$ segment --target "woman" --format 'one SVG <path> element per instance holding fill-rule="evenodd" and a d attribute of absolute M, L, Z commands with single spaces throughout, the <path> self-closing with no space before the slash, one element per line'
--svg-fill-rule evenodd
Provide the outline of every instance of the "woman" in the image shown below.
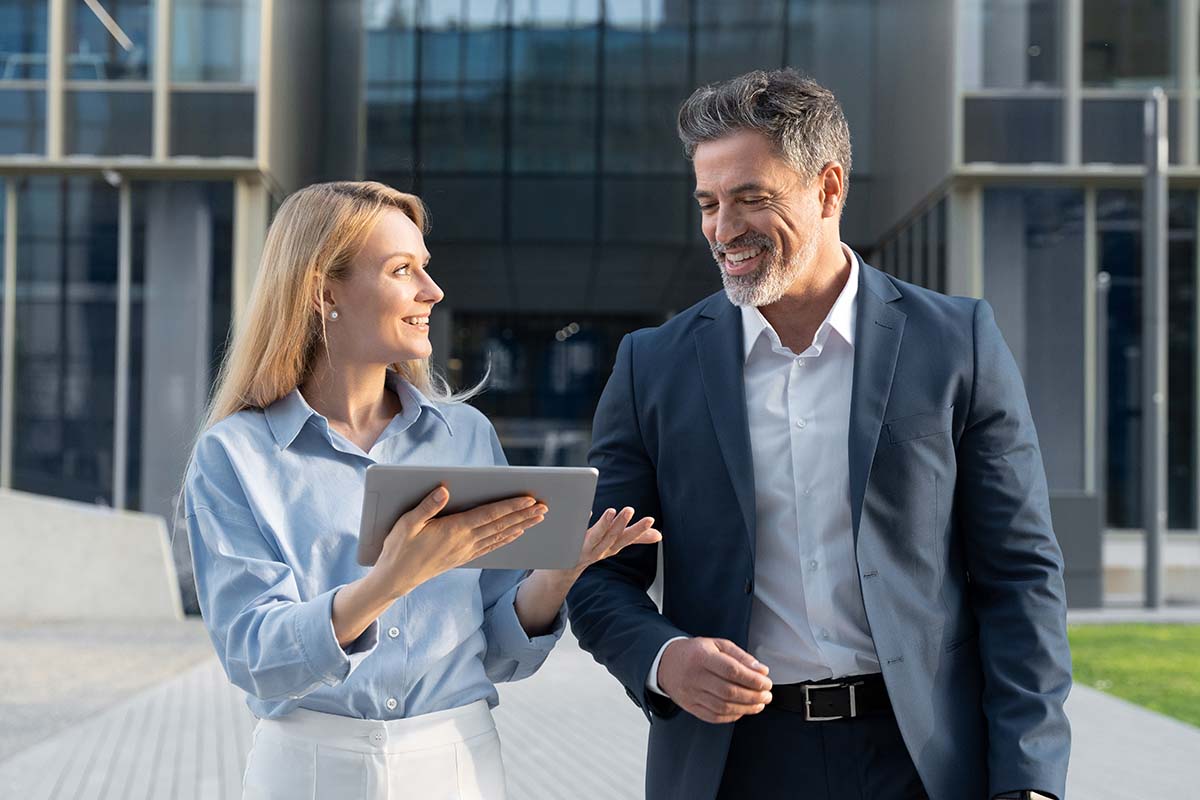
<path fill-rule="evenodd" d="M 245 797 L 331 797 L 502 798 L 505 782 L 491 709 L 499 699 L 493 683 L 524 678 L 538 669 L 562 631 L 565 594 L 584 567 L 633 543 L 653 543 L 661 538 L 648 518 L 631 525 L 633 510 L 609 511 L 586 533 L 581 560 L 572 570 L 506 571 L 453 569 L 512 540 L 543 519 L 547 508 L 530 497 L 513 498 L 438 518 L 449 498 L 441 487 L 396 522 L 374 567 L 356 564 L 356 535 L 365 469 L 371 464 L 489 465 L 506 463 L 495 432 L 484 416 L 454 396 L 430 372 L 429 312 L 444 295 L 428 274 L 425 209 L 418 198 L 373 182 L 311 185 L 286 199 L 272 223 L 249 307 L 223 365 L 210 412 L 194 450 L 183 494 L 200 604 L 213 643 L 231 681 L 247 692 L 250 709 L 260 718 L 243 781 Z"/>

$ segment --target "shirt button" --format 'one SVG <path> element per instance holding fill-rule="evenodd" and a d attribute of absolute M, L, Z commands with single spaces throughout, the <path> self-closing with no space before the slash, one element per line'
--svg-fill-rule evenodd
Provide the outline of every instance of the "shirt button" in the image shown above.
<path fill-rule="evenodd" d="M 378 745 L 383 743 L 385 739 L 385 735 L 383 731 L 377 731 L 373 731 L 370 735 L 370 739 L 373 743 Z"/>
<path fill-rule="evenodd" d="M 398 701 L 394 698 L 388 698 L 385 704 L 388 710 L 395 710 L 398 705 Z"/>
<path fill-rule="evenodd" d="M 797 428 L 802 429 L 806 428 L 808 422 L 802 418 L 797 420 L 795 424 Z"/>
<path fill-rule="evenodd" d="M 822 640 L 828 640 L 830 639 L 830 635 L 828 630 L 822 630 L 821 632 L 821 636 Z"/>
<path fill-rule="evenodd" d="M 818 561 L 816 560 L 810 560 L 809 565 L 810 569 L 814 569 L 813 570 L 817 569 L 818 565 Z"/>
<path fill-rule="evenodd" d="M 393 626 L 388 629 L 387 634 L 390 638 L 394 639 L 398 637 L 400 632 L 399 627 Z"/>

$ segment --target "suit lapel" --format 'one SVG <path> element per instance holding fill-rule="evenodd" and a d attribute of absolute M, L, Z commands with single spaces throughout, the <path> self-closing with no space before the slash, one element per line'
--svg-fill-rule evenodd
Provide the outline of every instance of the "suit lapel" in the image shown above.
<path fill-rule="evenodd" d="M 853 533 L 856 544 L 866 488 L 891 389 L 906 318 L 905 314 L 889 304 L 902 296 L 893 283 L 883 274 L 867 265 L 860 258 L 860 284 L 858 298 L 849 436 L 849 475 Z"/>
<path fill-rule="evenodd" d="M 702 322 L 694 334 L 703 386 L 721 452 L 743 516 L 751 554 L 753 559 L 756 521 L 754 478 L 749 436 L 743 374 L 744 365 L 743 336 L 740 311 L 721 295 L 711 299 L 702 313 Z"/>

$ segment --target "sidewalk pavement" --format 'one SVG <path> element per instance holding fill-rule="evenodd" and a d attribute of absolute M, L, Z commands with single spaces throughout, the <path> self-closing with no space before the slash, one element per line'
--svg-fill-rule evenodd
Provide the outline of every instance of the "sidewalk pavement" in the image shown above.
<path fill-rule="evenodd" d="M 0 797 L 36 800 L 138 799 L 231 800 L 240 796 L 240 778 L 254 723 L 239 694 L 225 679 L 197 623 L 189 620 L 170 632 L 138 626 L 39 626 L 36 634 L 21 626 L 0 625 L 1 664 L 25 664 L 0 674 Z M 647 723 L 614 680 L 567 636 L 537 675 L 525 681 L 501 686 L 501 704 L 497 711 L 511 800 L 633 800 L 641 797 Z M 1194 800 L 1200 780 L 1200 730 L 1082 686 L 1075 688 L 1067 705 L 1075 736 L 1067 793 L 1075 800 Z M 169 642 L 150 657 L 149 638 Z M 37 672 L 42 664 L 57 670 L 43 679 Z M 151 668 L 156 659 L 169 660 L 172 666 Z M 140 678 L 141 690 L 130 691 L 129 685 Z"/>

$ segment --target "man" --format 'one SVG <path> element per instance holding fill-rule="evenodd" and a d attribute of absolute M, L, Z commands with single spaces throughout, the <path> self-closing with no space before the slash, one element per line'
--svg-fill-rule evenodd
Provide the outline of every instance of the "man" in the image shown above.
<path fill-rule="evenodd" d="M 626 336 L 596 413 L 590 462 L 601 472 L 595 508 L 629 505 L 658 518 L 663 535 L 663 612 L 645 594 L 656 574 L 656 551 L 647 545 L 590 568 L 569 596 L 572 625 L 582 645 L 618 679 L 651 720 L 647 798 L 803 798 L 817 800 L 929 798 L 940 800 L 1064 795 L 1070 736 L 1062 705 L 1071 686 L 1061 554 L 1051 527 L 1043 466 L 1020 375 L 985 302 L 940 295 L 876 272 L 839 240 L 851 161 L 849 134 L 841 109 L 830 91 L 790 71 L 752 73 L 695 91 L 679 112 L 679 133 L 693 163 L 703 231 L 720 268 L 724 290 L 655 328 Z"/>

